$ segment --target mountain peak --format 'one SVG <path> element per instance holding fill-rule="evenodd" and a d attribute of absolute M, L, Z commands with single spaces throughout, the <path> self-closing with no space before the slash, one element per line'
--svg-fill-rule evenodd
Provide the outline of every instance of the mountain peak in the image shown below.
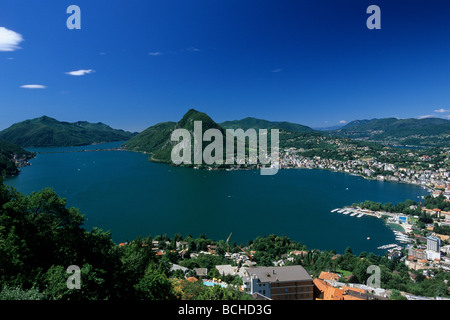
<path fill-rule="evenodd" d="M 57 121 L 56 119 L 49 117 L 45 115 L 42 116 L 35 119 L 34 120 L 42 122 L 53 121 Z"/>
<path fill-rule="evenodd" d="M 217 123 L 213 121 L 211 117 L 210 117 L 205 113 L 198 111 L 194 109 L 190 109 L 182 118 L 177 124 L 177 128 L 183 128 L 188 130 L 191 131 L 194 129 L 194 122 L 197 121 L 201 121 L 203 129 L 213 128 L 217 128 L 222 129 Z"/>

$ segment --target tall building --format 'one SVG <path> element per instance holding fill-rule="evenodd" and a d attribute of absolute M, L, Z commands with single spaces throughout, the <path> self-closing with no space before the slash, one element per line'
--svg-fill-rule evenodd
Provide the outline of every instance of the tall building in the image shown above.
<path fill-rule="evenodd" d="M 243 279 L 245 290 L 251 294 L 257 293 L 273 300 L 313 300 L 313 279 L 302 266 L 297 265 L 295 266 L 271 267 L 259 267 L 245 268 Z"/>
<path fill-rule="evenodd" d="M 431 236 L 427 237 L 427 250 L 431 250 L 436 252 L 440 252 L 440 238 L 435 236 Z"/>

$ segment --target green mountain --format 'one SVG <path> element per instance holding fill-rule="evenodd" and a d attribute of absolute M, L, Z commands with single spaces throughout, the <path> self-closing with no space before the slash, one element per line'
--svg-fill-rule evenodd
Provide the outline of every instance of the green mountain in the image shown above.
<path fill-rule="evenodd" d="M 19 174 L 18 167 L 27 165 L 27 160 L 33 156 L 33 153 L 27 151 L 16 145 L 10 143 L 0 138 L 0 177 L 5 176 L 10 176 Z"/>
<path fill-rule="evenodd" d="M 340 129 L 332 132 L 332 134 L 353 139 L 382 142 L 392 144 L 407 145 L 430 146 L 450 146 L 450 121 L 440 118 L 408 119 L 382 118 L 384 119 L 360 120 L 356 120 L 351 122 Z"/>
<path fill-rule="evenodd" d="M 136 134 L 120 130 L 114 129 L 102 123 L 91 123 L 84 121 L 74 122 L 76 123 L 62 122 L 46 116 L 41 117 L 17 123 L 6 129 L 0 132 L 0 138 L 23 147 L 42 147 L 65 146 L 72 146 L 87 145 L 96 143 L 128 140 Z"/>
<path fill-rule="evenodd" d="M 249 117 L 239 120 L 227 121 L 220 123 L 220 126 L 226 129 L 239 129 L 247 130 L 251 128 L 256 130 L 263 129 L 279 129 L 288 131 L 293 132 L 314 132 L 315 130 L 309 127 L 302 125 L 294 123 L 283 121 L 271 121 L 259 119 L 251 117 Z"/>
<path fill-rule="evenodd" d="M 195 121 L 202 121 L 202 134 L 207 130 L 212 128 L 220 130 L 225 138 L 225 130 L 215 122 L 206 114 L 193 109 L 191 109 L 177 122 L 169 122 L 159 123 L 146 129 L 122 145 L 129 150 L 150 153 L 150 161 L 169 163 L 171 162 L 171 154 L 172 148 L 179 142 L 171 142 L 171 133 L 176 129 L 187 129 L 193 138 L 194 124 Z M 192 137 L 191 148 L 192 154 L 194 150 L 194 143 Z M 225 148 L 225 139 L 222 144 Z M 203 148 L 205 148 L 205 144 L 203 144 Z"/>

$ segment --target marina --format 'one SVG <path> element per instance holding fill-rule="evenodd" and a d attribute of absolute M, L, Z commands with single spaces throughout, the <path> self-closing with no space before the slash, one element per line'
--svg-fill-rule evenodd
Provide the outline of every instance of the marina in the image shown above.
<path fill-rule="evenodd" d="M 352 217 L 357 216 L 355 217 L 360 218 L 365 215 L 373 216 L 379 218 L 382 216 L 379 213 L 370 211 L 365 209 L 355 208 L 350 208 L 346 207 L 342 209 L 337 208 L 330 211 L 333 212 L 341 213 L 345 215 L 349 215 Z M 394 230 L 395 237 L 395 241 L 397 241 L 401 244 L 406 244 L 412 242 L 408 235 L 408 234 L 400 231 Z M 377 249 L 390 249 L 394 248 L 397 249 L 401 249 L 400 244 L 390 244 L 377 247 Z"/>
<path fill-rule="evenodd" d="M 341 213 L 345 215 L 355 216 L 359 218 L 367 214 L 367 213 L 360 211 L 362 210 L 358 210 L 351 208 L 353 209 L 347 209 L 349 208 L 341 209 L 337 208 L 332 210 L 329 212 L 335 213 L 333 212 Z"/>
<path fill-rule="evenodd" d="M 411 241 L 411 240 L 408 236 L 408 235 L 402 232 L 398 231 L 394 231 L 394 233 L 396 236 L 396 240 L 402 243 L 410 243 Z"/>

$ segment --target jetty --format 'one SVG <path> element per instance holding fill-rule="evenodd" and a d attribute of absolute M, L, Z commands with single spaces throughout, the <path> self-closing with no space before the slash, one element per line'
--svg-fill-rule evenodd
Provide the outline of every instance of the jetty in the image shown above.
<path fill-rule="evenodd" d="M 389 249 L 393 248 L 398 247 L 398 244 L 386 244 L 388 245 L 383 245 L 376 248 L 382 250 L 386 249 Z"/>

